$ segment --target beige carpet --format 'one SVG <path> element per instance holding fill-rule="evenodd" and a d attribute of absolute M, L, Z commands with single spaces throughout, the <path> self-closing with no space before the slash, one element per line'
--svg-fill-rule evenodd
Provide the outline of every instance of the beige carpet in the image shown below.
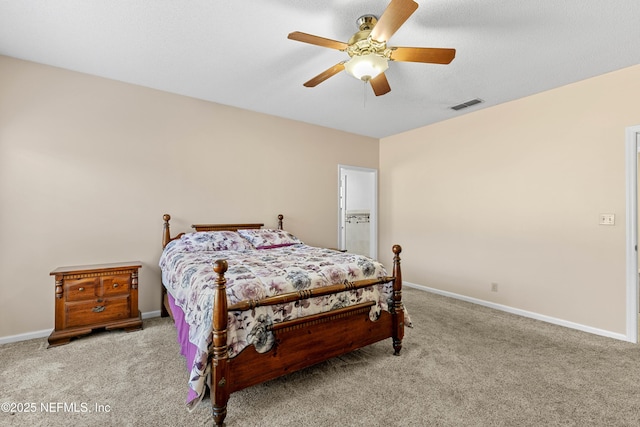
<path fill-rule="evenodd" d="M 401 357 L 393 357 L 390 339 L 298 373 L 232 394 L 228 410 L 226 426 L 537 426 L 640 426 L 640 347 L 635 345 L 543 323 L 405 287 L 404 299 L 416 327 L 407 330 Z M 209 403 L 205 401 L 191 414 L 185 408 L 187 372 L 175 340 L 175 332 L 168 320 L 156 318 L 145 321 L 143 331 L 127 333 L 117 331 L 101 333 L 74 341 L 63 347 L 46 349 L 46 338 L 0 346 L 0 403 L 15 402 L 24 412 L 0 412 L 0 425 L 19 426 L 140 426 L 195 426 L 212 424 Z"/>

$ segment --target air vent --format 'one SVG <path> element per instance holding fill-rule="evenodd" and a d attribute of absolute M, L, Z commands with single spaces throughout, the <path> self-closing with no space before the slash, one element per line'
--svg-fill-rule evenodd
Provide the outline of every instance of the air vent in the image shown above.
<path fill-rule="evenodd" d="M 480 99 L 476 98 L 460 104 L 450 107 L 453 110 L 458 111 L 471 106 L 484 102 Z"/>

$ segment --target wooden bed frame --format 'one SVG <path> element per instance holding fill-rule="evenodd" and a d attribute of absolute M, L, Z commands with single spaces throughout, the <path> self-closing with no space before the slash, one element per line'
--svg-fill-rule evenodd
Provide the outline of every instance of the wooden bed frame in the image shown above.
<path fill-rule="evenodd" d="M 404 332 L 404 313 L 402 303 L 402 279 L 400 263 L 401 246 L 393 245 L 393 276 L 380 279 L 370 279 L 284 294 L 259 300 L 247 300 L 231 305 L 227 302 L 225 273 L 228 267 L 226 260 L 217 260 L 212 267 L 217 274 L 212 317 L 213 328 L 212 351 L 209 357 L 211 376 L 210 394 L 214 421 L 217 426 L 222 426 L 227 413 L 227 403 L 231 393 L 296 371 L 391 337 L 395 356 L 400 354 Z M 249 310 L 255 307 L 279 304 L 367 287 L 393 281 L 393 312 L 383 311 L 377 321 L 370 321 L 369 312 L 374 302 L 368 302 L 272 325 L 275 343 L 272 349 L 262 354 L 258 353 L 253 346 L 249 346 L 233 358 L 229 358 L 227 346 L 227 332 L 228 312 Z M 198 231 L 232 231 L 261 228 L 263 224 L 203 224 L 191 225 Z M 170 236 L 170 215 L 164 214 L 163 248 L 171 241 L 183 235 Z M 164 286 L 163 285 L 162 316 L 171 315 Z M 281 230 L 283 215 L 278 215 L 278 225 Z"/>

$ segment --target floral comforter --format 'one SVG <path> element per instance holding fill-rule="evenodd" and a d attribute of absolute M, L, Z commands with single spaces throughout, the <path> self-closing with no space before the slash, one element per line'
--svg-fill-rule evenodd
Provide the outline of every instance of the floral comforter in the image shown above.
<path fill-rule="evenodd" d="M 169 243 L 162 254 L 159 264 L 162 270 L 163 284 L 185 315 L 185 320 L 189 326 L 189 339 L 198 349 L 191 371 L 189 385 L 201 398 L 208 373 L 207 361 L 212 333 L 212 307 L 216 274 L 212 269 L 216 259 L 227 259 L 229 267 L 226 273 L 228 303 L 232 304 L 247 299 L 257 299 L 310 288 L 321 287 L 351 281 L 388 276 L 381 263 L 362 256 L 299 244 L 269 249 L 213 250 L 209 248 L 194 248 L 180 239 Z M 387 310 L 392 303 L 392 282 L 383 285 L 290 303 L 264 307 L 242 312 L 229 312 L 228 323 L 228 340 L 229 356 L 234 357 L 249 345 L 254 345 L 258 352 L 268 352 L 275 340 L 267 328 L 271 324 L 367 301 L 377 301 L 370 311 L 370 317 L 373 321 L 380 316 L 381 310 Z"/>

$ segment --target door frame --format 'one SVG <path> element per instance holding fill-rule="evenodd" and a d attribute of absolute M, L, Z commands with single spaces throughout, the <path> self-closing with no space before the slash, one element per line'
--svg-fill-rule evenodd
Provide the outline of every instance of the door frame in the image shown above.
<path fill-rule="evenodd" d="M 638 242 L 638 163 L 640 131 L 640 125 L 628 127 L 626 131 L 625 144 L 626 166 L 626 278 L 626 337 L 629 342 L 638 343 L 638 318 L 639 304 L 638 281 L 639 277 L 637 248 Z"/>
<path fill-rule="evenodd" d="M 345 215 L 343 214 L 345 200 L 348 195 L 348 188 L 343 183 L 342 177 L 345 172 L 352 171 L 369 173 L 373 181 L 373 189 L 370 195 L 372 203 L 370 215 L 370 252 L 369 256 L 373 259 L 377 259 L 378 249 L 378 192 L 378 171 L 377 169 L 339 164 L 338 167 L 338 248 L 342 250 L 346 249 L 345 222 Z"/>

